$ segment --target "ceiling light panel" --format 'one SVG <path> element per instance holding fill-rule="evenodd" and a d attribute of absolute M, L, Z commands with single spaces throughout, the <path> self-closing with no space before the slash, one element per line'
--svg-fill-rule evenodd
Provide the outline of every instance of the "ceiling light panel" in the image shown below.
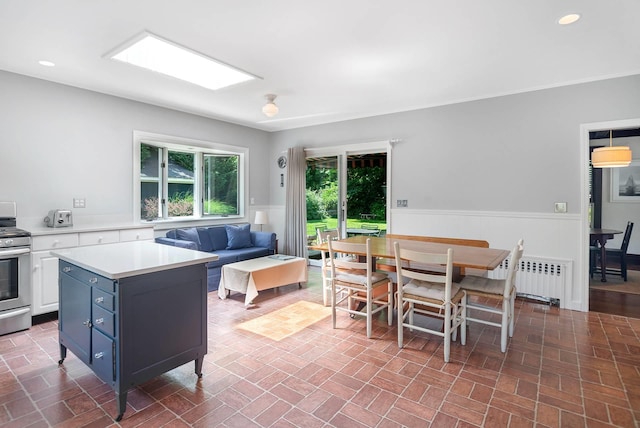
<path fill-rule="evenodd" d="M 255 79 L 255 76 L 173 43 L 147 33 L 143 34 L 117 50 L 107 55 L 112 59 L 124 62 L 186 81 L 209 89 L 214 90 Z"/>

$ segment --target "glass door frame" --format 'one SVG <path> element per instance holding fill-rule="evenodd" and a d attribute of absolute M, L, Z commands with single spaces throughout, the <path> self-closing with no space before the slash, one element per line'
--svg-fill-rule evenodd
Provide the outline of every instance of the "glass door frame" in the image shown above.
<path fill-rule="evenodd" d="M 310 148 L 305 149 L 305 158 L 324 157 L 336 157 L 338 163 L 337 167 L 338 193 L 338 210 L 337 214 L 338 226 L 341 232 L 342 236 L 346 235 L 348 213 L 347 196 L 347 179 L 348 157 L 351 155 L 360 155 L 378 153 L 386 153 L 387 160 L 386 165 L 386 215 L 387 231 L 390 232 L 391 218 L 391 169 L 392 141 L 387 140 L 356 144 L 349 144 L 341 146 Z"/>

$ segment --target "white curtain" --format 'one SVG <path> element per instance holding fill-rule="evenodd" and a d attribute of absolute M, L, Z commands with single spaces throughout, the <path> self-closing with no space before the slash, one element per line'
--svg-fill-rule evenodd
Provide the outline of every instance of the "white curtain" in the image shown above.
<path fill-rule="evenodd" d="M 286 179 L 286 195 L 285 218 L 284 241 L 284 254 L 307 258 L 306 209 L 306 159 L 303 147 L 294 147 L 287 150 L 288 164 Z"/>

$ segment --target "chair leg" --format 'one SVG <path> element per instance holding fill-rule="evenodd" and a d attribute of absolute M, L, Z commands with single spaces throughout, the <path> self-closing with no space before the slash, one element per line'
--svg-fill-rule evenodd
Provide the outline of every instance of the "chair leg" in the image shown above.
<path fill-rule="evenodd" d="M 462 345 L 466 345 L 466 318 L 467 308 L 466 306 L 467 296 L 465 291 L 465 297 L 464 295 L 460 302 L 461 306 L 460 312 L 461 320 L 460 328 L 461 330 L 461 343 Z"/>
<path fill-rule="evenodd" d="M 404 305 L 402 301 L 401 302 L 401 297 L 399 296 L 396 301 L 398 302 L 398 310 L 397 308 L 398 314 L 398 347 L 401 348 L 403 347 L 403 331 L 404 325 L 403 327 L 404 321 Z"/>
<path fill-rule="evenodd" d="M 509 325 L 509 316 L 510 298 L 504 298 L 502 304 L 502 311 L 501 334 L 501 352 L 506 352 L 507 338 L 508 329 Z"/>
<path fill-rule="evenodd" d="M 367 338 L 371 338 L 372 330 L 372 291 L 368 289 L 367 293 L 366 312 L 366 322 Z"/>
<path fill-rule="evenodd" d="M 514 330 L 515 316 L 515 302 L 516 292 L 514 289 L 510 297 L 509 318 L 509 337 L 513 337 Z"/>
<path fill-rule="evenodd" d="M 336 287 L 334 282 L 332 280 L 331 289 L 331 299 L 332 317 L 333 329 L 337 328 L 336 327 Z"/>
<path fill-rule="evenodd" d="M 620 258 L 621 272 L 622 277 L 625 282 L 627 281 L 627 261 L 626 254 L 621 254 Z"/>
<path fill-rule="evenodd" d="M 329 294 L 330 292 L 331 294 L 331 288 L 330 288 L 326 278 L 325 278 L 323 274 L 323 280 L 322 278 L 323 286 L 323 303 L 325 307 L 328 306 Z"/>
<path fill-rule="evenodd" d="M 450 355 L 451 335 L 451 317 L 452 305 L 450 301 L 445 304 L 444 331 L 444 361 L 448 363 Z"/>
<path fill-rule="evenodd" d="M 393 284 L 390 280 L 388 283 L 388 298 L 387 303 L 388 301 L 387 309 L 388 325 L 391 326 L 393 322 Z"/>

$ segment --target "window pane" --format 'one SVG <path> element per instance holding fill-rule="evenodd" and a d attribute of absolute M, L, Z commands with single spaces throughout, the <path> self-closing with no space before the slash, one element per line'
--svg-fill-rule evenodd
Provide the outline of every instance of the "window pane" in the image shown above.
<path fill-rule="evenodd" d="M 193 216 L 194 210 L 194 154 L 192 153 L 169 151 L 168 156 L 168 216 L 172 217 Z"/>
<path fill-rule="evenodd" d="M 238 192 L 239 156 L 235 155 L 204 155 L 204 170 L 203 213 L 206 215 L 238 215 L 239 211 Z"/>
<path fill-rule="evenodd" d="M 161 185 L 160 179 L 161 149 L 156 147 L 145 144 L 140 144 L 140 159 L 141 163 L 140 170 L 140 193 L 141 201 L 140 205 L 141 211 L 141 219 L 151 220 L 160 217 Z"/>

